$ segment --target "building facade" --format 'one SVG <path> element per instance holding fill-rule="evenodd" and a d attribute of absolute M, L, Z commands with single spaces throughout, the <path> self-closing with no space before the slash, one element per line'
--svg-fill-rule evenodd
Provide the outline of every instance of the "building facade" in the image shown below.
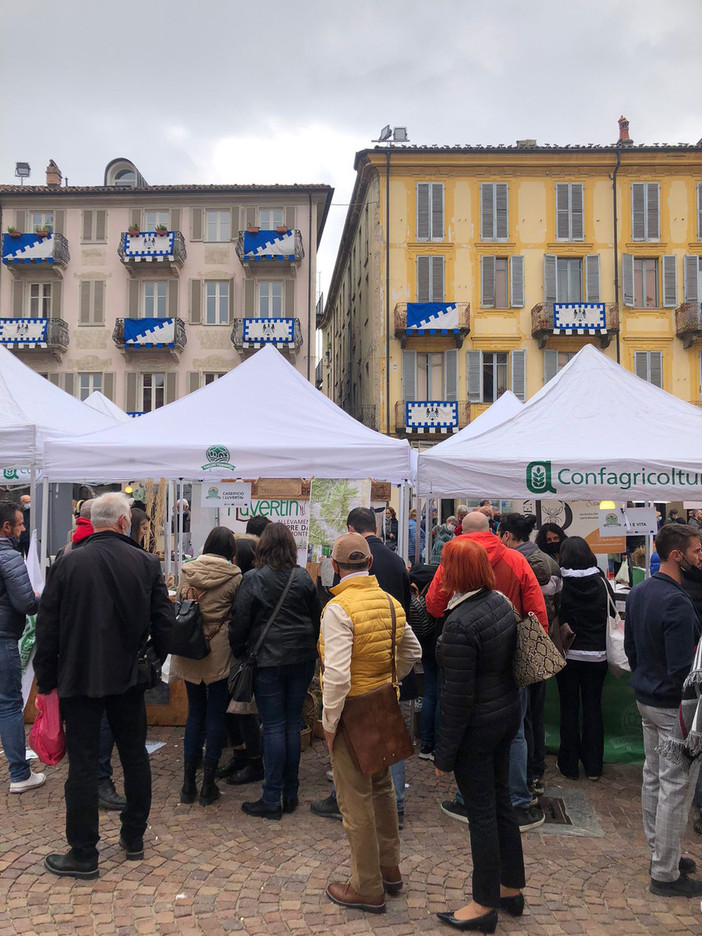
<path fill-rule="evenodd" d="M 317 321 L 324 334 L 318 382 L 326 394 L 363 422 L 382 431 L 431 443 L 463 427 L 508 389 L 524 401 L 535 393 L 587 342 L 595 343 L 627 368 L 686 401 L 700 406 L 702 362 L 702 146 L 634 146 L 628 138 L 628 124 L 622 117 L 619 142 L 611 146 L 540 146 L 528 139 L 512 147 L 448 147 L 380 146 L 355 154 L 356 183 L 326 304 Z M 612 426 L 636 401 L 612 400 Z"/>
<path fill-rule="evenodd" d="M 315 348 L 316 257 L 333 191 L 328 185 L 229 185 L 149 186 L 130 161 L 118 158 L 108 165 L 103 186 L 64 186 L 55 163 L 48 164 L 46 186 L 0 186 L 2 257 L 0 268 L 0 342 L 46 378 L 82 400 L 98 389 L 131 415 L 150 411 L 198 389 L 232 369 L 263 344 L 274 343 L 307 379 L 314 380 Z"/>

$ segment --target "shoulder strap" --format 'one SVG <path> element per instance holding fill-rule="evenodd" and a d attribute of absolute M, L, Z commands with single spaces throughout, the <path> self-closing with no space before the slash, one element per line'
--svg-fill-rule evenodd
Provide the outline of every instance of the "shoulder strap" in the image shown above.
<path fill-rule="evenodd" d="M 274 622 L 281 608 L 285 598 L 291 586 L 295 571 L 295 566 L 290 570 L 290 575 L 276 605 L 269 619 L 263 629 L 251 653 L 256 656 L 268 631 Z"/>
<path fill-rule="evenodd" d="M 391 674 L 392 684 L 396 686 L 397 680 L 395 652 L 396 632 L 396 614 L 393 601 L 390 595 L 386 595 L 390 608 L 392 621 L 391 640 Z"/>

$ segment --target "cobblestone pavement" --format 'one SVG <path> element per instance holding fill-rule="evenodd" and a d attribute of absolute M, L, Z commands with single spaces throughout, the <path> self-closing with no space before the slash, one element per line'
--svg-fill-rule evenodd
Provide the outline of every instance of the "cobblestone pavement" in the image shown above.
<path fill-rule="evenodd" d="M 180 934 L 333 934 L 339 936 L 370 933 L 388 936 L 449 932 L 434 916 L 436 911 L 461 907 L 469 893 L 471 865 L 467 826 L 441 814 L 437 804 L 453 790 L 449 778 L 436 779 L 431 763 L 414 758 L 407 768 L 406 819 L 402 837 L 402 868 L 407 887 L 399 897 L 389 898 L 386 916 L 370 916 L 334 906 L 323 894 L 328 881 L 349 878 L 348 851 L 342 824 L 312 816 L 308 803 L 329 794 L 324 747 L 318 740 L 301 758 L 301 808 L 278 823 L 246 817 L 239 803 L 260 796 L 258 785 L 237 788 L 221 784 L 225 795 L 211 807 L 179 805 L 181 729 L 152 727 L 149 739 L 168 742 L 151 757 L 154 780 L 154 803 L 143 862 L 126 862 L 118 845 L 119 818 L 117 813 L 101 813 L 100 878 L 89 883 L 54 877 L 42 868 L 45 853 L 65 850 L 63 788 L 66 766 L 50 769 L 45 787 L 18 797 L 7 794 L 7 765 L 0 761 L 0 934 Z M 642 836 L 639 803 L 640 767 L 608 766 L 600 783 L 563 781 L 549 757 L 546 792 L 586 803 L 605 835 L 563 835 L 552 825 L 523 836 L 527 874 L 527 908 L 521 921 L 502 916 L 497 932 L 557 936 L 561 934 L 628 934 L 702 932 L 702 913 L 698 900 L 656 898 L 648 892 L 647 853 Z M 702 840 L 690 830 L 685 844 L 702 866 Z M 120 770 L 114 779 L 121 790 Z"/>

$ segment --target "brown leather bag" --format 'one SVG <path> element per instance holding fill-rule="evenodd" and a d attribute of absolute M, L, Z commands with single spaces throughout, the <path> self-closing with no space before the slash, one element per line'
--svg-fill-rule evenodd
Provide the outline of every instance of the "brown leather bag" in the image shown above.
<path fill-rule="evenodd" d="M 396 615 L 392 599 L 388 596 L 392 619 L 391 652 L 391 682 L 364 694 L 346 699 L 342 713 L 340 724 L 350 753 L 361 773 L 366 776 L 371 776 L 414 754 L 414 746 L 400 709 L 397 692 L 397 679 L 395 655 L 396 629 Z"/>

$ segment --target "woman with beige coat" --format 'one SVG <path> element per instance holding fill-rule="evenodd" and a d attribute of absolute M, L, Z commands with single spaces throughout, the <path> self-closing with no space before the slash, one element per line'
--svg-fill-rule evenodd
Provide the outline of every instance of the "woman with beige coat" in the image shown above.
<path fill-rule="evenodd" d="M 225 527 L 215 527 L 207 536 L 202 555 L 182 566 L 176 598 L 196 597 L 199 604 L 204 633 L 210 644 L 210 653 L 199 661 L 174 655 L 170 674 L 185 679 L 188 702 L 188 713 L 184 737 L 184 781 L 180 796 L 181 803 L 192 803 L 197 795 L 196 772 L 204 735 L 205 743 L 204 776 L 199 800 L 201 805 L 210 805 L 221 794 L 215 783 L 215 776 L 221 754 L 228 697 L 227 684 L 232 656 L 228 640 L 228 626 L 235 596 L 241 580 L 241 572 L 236 563 L 236 546 L 233 533 Z"/>

